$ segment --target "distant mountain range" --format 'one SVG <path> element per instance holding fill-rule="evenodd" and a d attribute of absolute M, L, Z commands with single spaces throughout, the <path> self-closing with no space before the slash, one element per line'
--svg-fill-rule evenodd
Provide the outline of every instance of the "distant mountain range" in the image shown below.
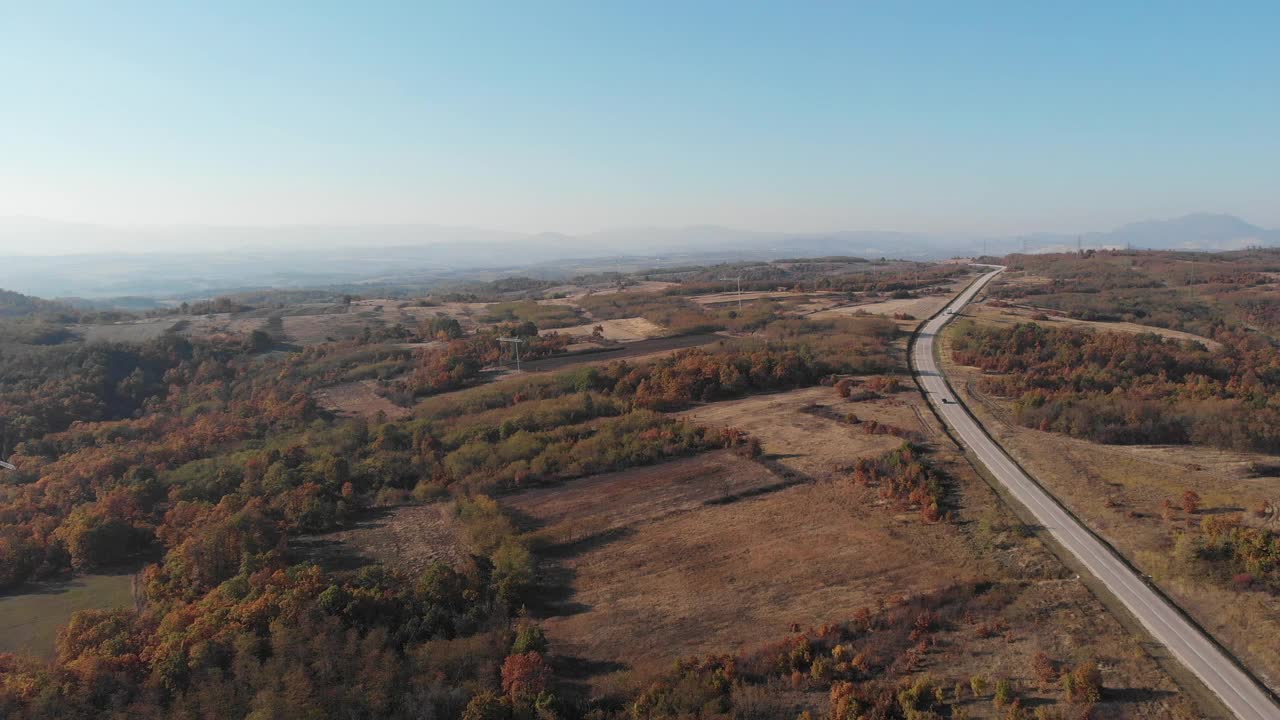
<path fill-rule="evenodd" d="M 1199 250 L 1233 250 L 1256 246 L 1272 247 L 1280 245 L 1280 230 L 1261 228 L 1232 215 L 1222 214 L 1197 213 L 1166 220 L 1154 220 L 1131 223 L 1109 232 L 1096 232 L 1079 235 L 1039 234 L 1026 236 L 1032 250 L 1040 252 L 1075 248 L 1077 240 L 1086 247 Z"/>
<path fill-rule="evenodd" d="M 565 270 L 567 262 L 622 269 L 656 265 L 802 256 L 851 255 L 927 260 L 983 252 L 994 255 L 1072 250 L 1076 247 L 1218 250 L 1280 245 L 1280 230 L 1265 229 L 1228 214 L 1193 214 L 1173 219 L 1137 222 L 1110 231 L 1081 234 L 1042 233 L 997 237 L 885 231 L 846 231 L 811 233 L 762 232 L 715 226 L 631 228 L 576 235 L 555 233 L 527 234 L 493 230 L 422 225 L 383 225 L 247 227 L 184 226 L 123 228 L 24 218 L 0 219 L 0 287 L 45 297 L 72 296 L 91 298 L 120 296 L 187 297 L 242 288 L 317 286 L 411 278 L 422 282 L 450 277 L 460 270 L 524 271 L 549 277 Z"/>

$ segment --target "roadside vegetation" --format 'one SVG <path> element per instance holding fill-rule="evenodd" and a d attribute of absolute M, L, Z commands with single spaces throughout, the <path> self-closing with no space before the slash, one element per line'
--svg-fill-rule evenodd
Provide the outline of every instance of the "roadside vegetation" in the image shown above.
<path fill-rule="evenodd" d="M 1280 594 L 1280 537 L 1276 517 L 1280 439 L 1280 348 L 1273 311 L 1280 296 L 1276 273 L 1280 252 L 1259 250 L 1231 253 L 1113 252 L 1011 257 L 1010 272 L 991 288 L 987 301 L 947 331 L 946 348 L 954 384 L 1015 456 L 1076 513 L 1148 574 L 1274 688 L 1279 678 L 1276 601 Z M 1156 334 L 1165 327 L 1194 335 Z M 1144 323 L 1154 330 L 1146 334 L 1130 323 Z M 1089 320 L 1086 326 L 1061 319 Z M 1113 333 L 1108 324 L 1126 323 Z"/>

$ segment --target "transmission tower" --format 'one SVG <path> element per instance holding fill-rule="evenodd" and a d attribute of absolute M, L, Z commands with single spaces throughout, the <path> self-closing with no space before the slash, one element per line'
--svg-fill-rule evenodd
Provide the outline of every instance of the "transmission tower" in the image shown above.
<path fill-rule="evenodd" d="M 513 345 L 516 368 L 517 371 L 520 371 L 520 364 L 519 345 L 525 342 L 523 339 L 512 337 L 501 337 L 497 339 L 500 344 L 500 349 L 502 344 L 509 344 Z"/>
<path fill-rule="evenodd" d="M 735 279 L 737 288 L 736 292 L 738 301 L 738 307 L 740 311 L 742 307 L 742 304 L 741 275 L 735 278 L 723 278 L 720 280 L 727 282 Z"/>

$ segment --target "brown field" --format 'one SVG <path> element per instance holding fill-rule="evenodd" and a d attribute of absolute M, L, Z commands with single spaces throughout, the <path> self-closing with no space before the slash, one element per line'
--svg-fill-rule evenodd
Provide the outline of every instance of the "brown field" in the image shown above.
<path fill-rule="evenodd" d="M 373 380 L 364 380 L 336 385 L 318 390 L 313 394 L 317 402 L 323 408 L 345 415 L 372 418 L 382 411 L 389 419 L 401 419 L 410 415 L 412 411 L 408 408 L 400 407 L 376 393 L 377 382 Z"/>
<path fill-rule="evenodd" d="M 338 314 L 323 314 L 286 316 L 281 318 L 285 340 L 301 345 L 313 345 L 338 340 L 350 339 L 358 336 L 367 327 L 376 326 L 387 321 L 373 310 Z"/>
<path fill-rule="evenodd" d="M 814 315 L 823 311 L 835 309 L 849 303 L 847 296 L 838 294 L 827 295 L 807 296 L 802 295 L 797 297 L 797 301 L 790 309 L 792 313 L 802 316 Z"/>
<path fill-rule="evenodd" d="M 370 563 L 383 563 L 413 574 L 420 573 L 433 562 L 442 562 L 457 567 L 466 560 L 457 520 L 449 504 L 440 502 L 434 504 L 374 509 L 352 527 L 343 530 L 291 540 L 290 549 L 304 558 L 336 570 L 354 569 Z"/>
<path fill-rule="evenodd" d="M 626 287 L 623 291 L 632 292 L 659 292 L 679 285 L 679 283 L 673 282 L 663 281 L 645 280 Z"/>
<path fill-rule="evenodd" d="M 740 293 L 732 291 L 693 296 L 688 299 L 702 306 L 726 305 L 733 304 L 740 302 L 748 302 L 761 299 L 774 299 L 781 300 L 796 296 L 788 291 L 747 291 Z"/>
<path fill-rule="evenodd" d="M 449 302 L 436 305 L 423 307 L 415 305 L 413 300 L 377 298 L 353 301 L 349 313 L 372 320 L 378 320 L 388 325 L 401 324 L 411 328 L 415 327 L 422 321 L 439 316 L 456 318 L 465 330 L 473 331 L 481 324 L 478 318 L 483 318 L 494 303 L 480 302 Z"/>
<path fill-rule="evenodd" d="M 523 363 L 522 370 L 530 372 L 556 371 L 577 365 L 610 362 L 623 359 L 633 362 L 648 360 L 670 354 L 681 349 L 710 344 L 724 340 L 724 336 L 709 334 L 698 334 L 656 338 L 628 343 L 603 351 L 553 356 Z"/>
<path fill-rule="evenodd" d="M 727 451 L 719 451 L 695 457 L 680 459 L 657 465 L 598 475 L 572 482 L 572 493 L 567 493 L 563 485 L 527 490 L 509 498 L 505 504 L 521 515 L 536 519 L 542 533 L 559 543 L 579 542 L 635 524 L 697 509 L 725 498 L 759 492 L 786 483 L 759 463 L 749 461 Z M 625 514 L 614 514 L 612 506 L 626 509 Z M 609 504 L 601 503 L 601 496 L 609 497 Z"/>
<path fill-rule="evenodd" d="M 668 330 L 645 318 L 637 317 L 620 319 L 598 321 L 581 325 L 556 329 L 552 332 L 572 336 L 591 336 L 597 326 L 603 326 L 603 339 L 607 341 L 622 342 L 630 342 L 667 336 Z"/>
<path fill-rule="evenodd" d="M 847 466 L 860 457 L 886 452 L 902 444 L 903 439 L 892 435 L 867 435 L 858 427 L 840 423 L 802 411 L 806 406 L 814 404 L 830 408 L 840 413 L 852 413 L 919 433 L 925 437 L 934 436 L 937 430 L 933 416 L 920 411 L 916 393 L 903 393 L 893 398 L 859 403 L 845 402 L 831 387 L 816 387 L 704 405 L 682 414 L 700 424 L 737 428 L 761 439 L 765 453 L 776 455 L 782 465 L 815 478 L 831 478 L 837 467 Z"/>
<path fill-rule="evenodd" d="M 189 322 L 184 333 L 194 337 L 206 337 L 222 334 L 249 334 L 254 330 L 266 328 L 267 320 L 263 318 L 237 318 L 228 313 L 218 313 L 186 318 Z"/>
<path fill-rule="evenodd" d="M 849 293 L 823 292 L 798 293 L 789 291 L 775 292 L 760 291 L 739 293 L 729 292 L 695 296 L 688 298 L 706 308 L 730 308 L 739 303 L 748 303 L 756 300 L 767 299 L 781 303 L 781 313 L 786 315 L 805 316 L 814 315 L 824 311 L 835 309 L 850 304 Z"/>
<path fill-rule="evenodd" d="M 77 326 L 85 342 L 142 343 L 159 337 L 178 323 L 177 319 L 170 317 L 100 325 Z"/>
<path fill-rule="evenodd" d="M 913 330 L 918 324 L 939 311 L 959 292 L 971 282 L 972 278 L 963 278 L 957 281 L 932 290 L 940 289 L 944 291 L 936 294 L 925 294 L 915 298 L 887 299 L 853 305 L 846 305 L 814 313 L 817 318 L 836 315 L 858 315 L 867 314 L 891 316 L 895 314 L 905 314 L 913 316 L 915 320 L 901 322 L 904 329 Z"/>
<path fill-rule="evenodd" d="M 709 405 L 685 414 L 701 422 L 732 425 L 759 436 L 768 455 L 759 463 L 722 451 L 650 467 L 617 472 L 507 496 L 502 501 L 540 541 L 543 582 L 563 584 L 563 591 L 530 608 L 547 631 L 554 652 L 599 692 L 639 684 L 683 656 L 747 648 L 786 637 L 791 622 L 806 626 L 846 620 L 858 609 L 981 576 L 1011 588 L 1017 598 L 998 613 L 1009 634 L 978 640 L 970 628 L 957 628 L 944 639 L 945 655 L 923 670 L 951 681 L 975 674 L 1016 679 L 1024 696 L 1036 695 L 1030 675 L 1031 656 L 1042 649 L 1068 661 L 1096 658 L 1103 664 L 1106 686 L 1127 691 L 1099 708 L 1102 717 L 1196 717 L 1172 682 L 1129 634 L 1036 539 L 1009 531 L 1017 523 L 938 429 L 933 415 L 917 416 L 922 400 L 912 391 L 874 402 L 844 403 L 831 388 L 816 388 Z M 899 438 L 864 435 L 855 427 L 801 410 L 812 401 L 856 410 L 863 417 L 914 428 L 934 439 L 933 461 L 950 476 L 954 488 L 948 501 L 963 523 L 924 525 L 917 515 L 879 506 L 872 490 L 851 484 L 837 469 L 857 457 L 897 446 Z M 966 703 L 972 717 L 994 717 L 989 701 Z"/>
<path fill-rule="evenodd" d="M 553 287 L 543 291 L 544 299 L 538 302 L 552 304 L 575 304 L 574 300 L 585 295 L 596 293 L 616 293 L 620 292 L 641 293 L 660 292 L 680 284 L 674 282 L 646 280 L 635 282 L 620 289 L 615 285 L 607 283 L 598 283 L 590 285 L 568 284 Z M 549 296 L 564 295 L 559 298 Z"/>
<path fill-rule="evenodd" d="M 1280 478 L 1252 476 L 1250 464 L 1279 465 L 1280 457 L 1251 454 L 1188 446 L 1126 446 L 1104 445 L 1049 432 L 1041 432 L 1011 424 L 1008 401 L 983 394 L 977 386 L 982 371 L 952 363 L 944 341 L 941 358 L 954 388 L 999 441 L 1028 470 L 1079 517 L 1143 572 L 1153 575 L 1169 595 L 1275 689 L 1280 687 L 1280 600 L 1260 591 L 1237 591 L 1180 571 L 1172 560 L 1172 538 L 1177 529 L 1194 520 L 1179 511 L 1172 521 L 1162 519 L 1161 503 L 1167 498 L 1177 504 L 1184 490 L 1193 489 L 1202 496 L 1202 513 L 1246 513 L 1265 501 L 1280 498 Z"/>
<path fill-rule="evenodd" d="M 228 312 L 218 314 L 176 317 L 152 318 L 134 321 L 100 325 L 76 326 L 85 342 L 114 342 L 141 343 L 154 339 L 171 330 L 187 336 L 204 338 L 221 334 L 247 334 L 256 329 L 264 329 L 268 320 L 260 317 L 248 318 L 234 318 Z"/>

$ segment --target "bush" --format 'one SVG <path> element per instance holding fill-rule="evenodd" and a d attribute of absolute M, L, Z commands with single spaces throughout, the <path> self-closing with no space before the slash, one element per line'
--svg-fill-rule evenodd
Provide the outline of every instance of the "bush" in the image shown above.
<path fill-rule="evenodd" d="M 1102 688 L 1100 671 L 1096 663 L 1092 661 L 1087 661 L 1078 665 L 1070 671 L 1063 674 L 1061 681 L 1065 697 L 1069 701 L 1075 703 L 1094 703 L 1100 700 Z"/>
<path fill-rule="evenodd" d="M 515 640 L 511 646 L 511 655 L 518 655 L 528 652 L 537 652 L 545 654 L 548 648 L 548 642 L 542 628 L 538 624 L 526 623 L 520 626 L 517 632 Z"/>
<path fill-rule="evenodd" d="M 998 708 L 1004 707 L 1014 701 L 1014 692 L 1012 684 L 1008 679 L 1001 679 L 996 682 L 993 697 L 993 704 Z"/>

